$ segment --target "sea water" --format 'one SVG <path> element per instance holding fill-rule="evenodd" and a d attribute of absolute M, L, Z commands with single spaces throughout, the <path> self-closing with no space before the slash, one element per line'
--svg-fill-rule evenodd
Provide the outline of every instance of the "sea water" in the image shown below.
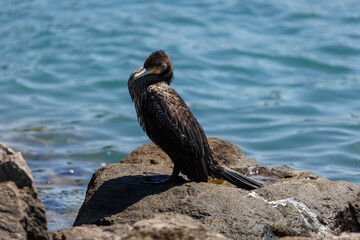
<path fill-rule="evenodd" d="M 127 90 L 127 80 L 132 71 L 141 66 L 148 54 L 159 49 L 165 49 L 172 59 L 175 70 L 175 78 L 172 86 L 186 101 L 208 136 L 226 139 L 242 148 L 246 154 L 262 164 L 274 166 L 286 166 L 294 169 L 309 170 L 333 180 L 345 180 L 360 185 L 360 2 L 347 0 L 317 1 L 258 0 L 250 1 L 214 0 L 180 1 L 80 1 L 14 0 L 1 2 L 0 11 L 0 141 L 17 150 L 22 152 L 34 174 L 35 180 L 46 208 L 50 231 L 55 231 L 62 227 L 71 225 L 84 198 L 87 184 L 94 171 L 104 165 L 118 162 L 137 147 L 149 141 L 137 122 L 136 114 Z"/>

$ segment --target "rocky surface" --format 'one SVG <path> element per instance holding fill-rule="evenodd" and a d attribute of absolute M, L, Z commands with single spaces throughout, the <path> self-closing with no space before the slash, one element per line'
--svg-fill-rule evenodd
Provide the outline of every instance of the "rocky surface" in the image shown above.
<path fill-rule="evenodd" d="M 132 153 L 119 164 L 111 164 L 96 171 L 89 184 L 85 200 L 73 225 L 78 226 L 84 224 L 111 225 L 116 224 L 133 224 L 144 219 L 152 219 L 156 214 L 168 212 L 186 215 L 201 222 L 211 229 L 233 239 L 274 239 L 287 236 L 297 236 L 321 238 L 334 234 L 338 235 L 343 232 L 360 232 L 360 187 L 344 181 L 333 182 L 308 172 L 291 170 L 286 168 L 273 168 L 261 166 L 251 159 L 246 157 L 239 148 L 224 140 L 210 139 L 210 144 L 217 159 L 224 164 L 242 172 L 258 173 L 257 178 L 269 183 L 262 188 L 252 191 L 243 190 L 216 180 L 209 183 L 182 182 L 159 185 L 151 185 L 142 183 L 144 170 L 170 174 L 172 165 L 169 159 L 164 159 L 164 153 L 153 144 L 144 145 Z"/>
<path fill-rule="evenodd" d="M 212 240 L 222 240 L 229 239 L 221 235 L 208 229 L 202 224 L 187 216 L 176 214 L 159 214 L 154 218 L 140 221 L 131 226 L 128 224 L 115 224 L 108 226 L 85 225 L 77 227 L 71 227 L 62 229 L 54 234 L 54 240 L 72 239 L 83 240 L 94 239 L 92 240 L 101 239 L 117 240 L 128 239 L 134 240 L 141 239 L 153 240 L 164 239 L 174 239 L 191 240 L 196 239 L 203 240 L 207 239 Z"/>
<path fill-rule="evenodd" d="M 326 240 L 359 240 L 360 238 L 360 233 L 353 233 L 345 232 L 341 234 L 337 236 L 338 235 L 334 235 L 328 236 L 326 238 Z M 316 238 L 308 237 L 283 237 L 285 238 L 281 238 L 281 240 L 316 240 Z"/>
<path fill-rule="evenodd" d="M 15 152 L 11 149 L 0 143 L 0 226 L 0 233 L 1 239 L 49 239 L 47 231 L 45 211 L 43 204 L 38 196 L 37 190 L 33 182 L 33 177 L 30 170 L 20 152 Z"/>

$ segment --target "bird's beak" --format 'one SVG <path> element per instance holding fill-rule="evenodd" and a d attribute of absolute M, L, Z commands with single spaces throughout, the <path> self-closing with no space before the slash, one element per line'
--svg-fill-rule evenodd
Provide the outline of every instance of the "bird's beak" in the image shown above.
<path fill-rule="evenodd" d="M 139 78 L 147 75 L 156 73 L 158 69 L 155 67 L 153 68 L 148 70 L 145 68 L 144 68 L 139 72 L 135 74 L 134 75 L 134 80 L 138 79 Z"/>
<path fill-rule="evenodd" d="M 134 80 L 135 80 L 143 76 L 147 75 L 151 73 L 151 71 L 149 71 L 145 68 L 144 67 L 141 71 L 135 74 L 134 75 Z"/>

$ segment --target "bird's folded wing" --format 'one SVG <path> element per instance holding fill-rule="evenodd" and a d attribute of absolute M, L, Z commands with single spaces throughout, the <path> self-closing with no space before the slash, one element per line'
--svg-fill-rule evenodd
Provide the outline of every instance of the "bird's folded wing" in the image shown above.
<path fill-rule="evenodd" d="M 150 86 L 148 89 L 148 96 L 143 107 L 144 119 L 145 119 L 146 131 L 151 139 L 161 147 L 166 152 L 175 154 L 171 157 L 175 162 L 177 157 L 179 162 L 174 163 L 179 165 L 181 169 L 186 169 L 191 172 L 189 174 L 185 173 L 191 178 L 194 176 L 199 179 L 207 178 L 207 169 L 204 157 L 204 140 L 205 136 L 204 131 L 183 100 L 175 91 L 166 84 L 164 83 Z"/>

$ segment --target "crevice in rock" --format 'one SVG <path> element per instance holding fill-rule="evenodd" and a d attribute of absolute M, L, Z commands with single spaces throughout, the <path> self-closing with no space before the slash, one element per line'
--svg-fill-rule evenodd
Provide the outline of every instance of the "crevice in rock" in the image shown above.
<path fill-rule="evenodd" d="M 360 223 L 358 219 L 360 218 L 359 213 L 360 212 L 357 208 L 356 209 L 352 203 L 349 203 L 347 207 L 345 207 L 344 211 L 338 213 L 335 217 L 335 227 L 337 231 L 336 230 L 337 233 L 346 232 L 360 232 Z"/>
<path fill-rule="evenodd" d="M 349 205 L 349 212 L 354 224 L 353 228 L 354 232 L 360 232 L 360 223 L 358 219 L 357 213 L 355 208 L 350 202 Z"/>

